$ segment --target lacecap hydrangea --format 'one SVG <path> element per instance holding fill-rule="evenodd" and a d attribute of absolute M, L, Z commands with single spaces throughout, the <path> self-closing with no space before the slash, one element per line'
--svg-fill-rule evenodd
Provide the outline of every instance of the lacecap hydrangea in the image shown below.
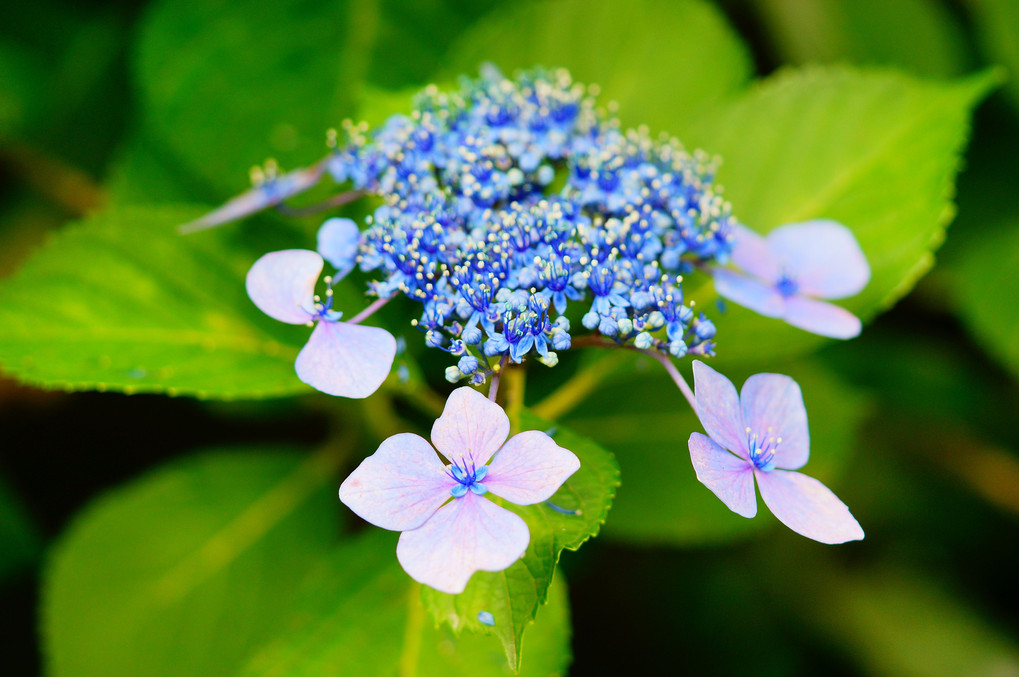
<path fill-rule="evenodd" d="M 613 341 L 676 356 L 713 354 L 715 325 L 684 300 L 683 277 L 729 258 L 734 222 L 729 206 L 712 186 L 716 163 L 700 152 L 688 153 L 675 138 L 652 138 L 646 129 L 623 130 L 617 118 L 595 105 L 595 88 L 575 84 L 566 71 L 533 70 L 511 79 L 488 67 L 478 79 L 463 79 L 458 90 L 446 93 L 431 85 L 416 97 L 410 115 L 393 115 L 378 130 L 347 122 L 329 138 L 335 150 L 318 165 L 282 176 L 271 176 L 255 189 L 193 225 L 201 227 L 276 203 L 315 184 L 308 178 L 327 174 L 349 190 L 338 197 L 374 194 L 385 201 L 370 215 L 351 252 L 359 268 L 370 275 L 369 294 L 385 301 L 400 293 L 422 304 L 420 315 L 412 321 L 429 345 L 452 355 L 447 379 L 483 383 L 502 360 L 519 363 L 529 355 L 552 367 L 579 331 L 599 334 Z M 346 264 L 326 256 L 338 269 Z"/>

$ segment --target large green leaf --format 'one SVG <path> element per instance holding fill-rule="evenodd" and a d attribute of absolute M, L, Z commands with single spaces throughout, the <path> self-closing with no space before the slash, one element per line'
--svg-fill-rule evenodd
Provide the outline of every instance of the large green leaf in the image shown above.
<path fill-rule="evenodd" d="M 70 227 L 56 236 L 18 272 L 0 285 L 0 363 L 5 371 L 31 384 L 68 389 L 110 389 L 128 392 L 164 392 L 223 398 L 267 396 L 310 391 L 294 377 L 293 361 L 309 330 L 285 325 L 261 314 L 245 295 L 244 277 L 252 262 L 265 251 L 294 245 L 293 233 L 248 226 L 243 230 L 225 229 L 189 236 L 178 236 L 175 227 L 201 213 L 195 208 L 132 208 L 112 211 Z"/>
<path fill-rule="evenodd" d="M 704 431 L 681 394 L 657 363 L 642 357 L 634 361 L 632 368 L 618 370 L 581 406 L 563 419 L 572 429 L 581 431 L 617 455 L 624 478 L 604 533 L 607 538 L 644 545 L 670 544 L 689 545 L 725 541 L 762 532 L 777 523 L 762 505 L 756 518 L 748 520 L 732 513 L 709 490 L 697 481 L 690 459 L 688 441 L 691 433 Z M 835 478 L 855 448 L 855 430 L 865 413 L 863 396 L 814 363 L 801 360 L 793 364 L 772 363 L 767 370 L 790 375 L 801 385 L 810 423 L 812 457 L 803 472 L 827 482 Z M 751 371 L 724 370 L 738 388 Z M 830 485 L 838 494 L 838 484 Z"/>
<path fill-rule="evenodd" d="M 746 49 L 715 7 L 699 0 L 639 0 L 621 3 L 614 0 L 533 0 L 526 2 L 511 3 L 495 11 L 463 34 L 448 53 L 445 76 L 476 72 L 480 62 L 491 61 L 509 72 L 538 65 L 569 68 L 576 81 L 601 85 L 602 101 L 618 101 L 620 118 L 628 125 L 646 124 L 659 131 L 682 132 L 682 123 L 698 110 L 739 90 L 749 78 L 752 68 Z"/>
<path fill-rule="evenodd" d="M 278 616 L 290 606 L 298 585 L 331 547 L 338 527 L 329 456 L 314 456 L 304 460 L 293 454 L 224 452 L 196 457 L 173 464 L 106 496 L 80 516 L 52 553 L 43 586 L 43 629 L 49 675 L 225 675 L 236 669 L 252 648 L 278 634 Z"/>
<path fill-rule="evenodd" d="M 904 295 L 933 264 L 932 250 L 939 246 L 954 212 L 951 200 L 961 150 L 968 135 L 970 111 L 996 81 L 995 75 L 984 75 L 949 84 L 921 81 L 897 73 L 821 67 L 785 71 L 761 83 L 732 106 L 720 108 L 686 131 L 683 140 L 725 158 L 717 178 L 740 221 L 763 233 L 783 224 L 819 218 L 837 219 L 853 230 L 871 264 L 872 278 L 866 289 L 843 304 L 866 320 Z M 716 317 L 721 361 L 752 361 L 765 354 L 771 359 L 817 347 L 821 338 L 734 306 L 727 315 Z"/>
<path fill-rule="evenodd" d="M 990 232 L 965 250 L 958 264 L 951 269 L 952 288 L 960 314 L 971 330 L 975 340 L 986 348 L 1011 370 L 1012 374 L 1019 378 L 1019 279 L 1015 272 L 1019 266 L 1019 222 L 1011 222 Z"/>
<path fill-rule="evenodd" d="M 404 675 L 441 675 L 469 677 L 507 674 L 505 653 L 496 638 L 470 632 L 456 636 L 449 628 L 438 627 L 427 618 L 419 589 L 397 565 L 394 553 L 395 535 L 374 530 L 337 550 L 303 587 L 302 595 L 282 633 L 252 655 L 242 674 L 262 677 L 336 674 L 373 676 Z M 545 676 L 564 673 L 569 661 L 569 618 L 564 586 L 556 583 L 549 591 L 549 602 L 531 629 L 526 653 L 520 675 Z"/>
<path fill-rule="evenodd" d="M 949 9 L 937 0 L 901 0 L 891 3 L 881 0 L 853 0 L 849 2 L 833 2 L 829 0 L 765 0 L 755 5 L 783 61 L 796 64 L 848 61 L 859 64 L 898 66 L 918 74 L 945 77 L 959 74 L 967 64 L 963 31 Z"/>
<path fill-rule="evenodd" d="M 503 649 L 495 638 L 469 634 L 458 637 L 427 622 L 419 590 L 395 563 L 394 534 L 374 530 L 336 545 L 338 507 L 333 488 L 336 457 L 325 452 L 302 459 L 292 454 L 238 452 L 207 454 L 172 464 L 102 499 L 84 513 L 56 547 L 44 580 L 43 627 L 50 675 L 147 675 L 299 675 L 346 674 L 384 677 L 393 674 L 500 675 L 507 673 Z M 569 618 L 562 585 L 552 588 L 547 612 L 535 624 L 523 675 L 562 674 L 569 660 Z"/>
<path fill-rule="evenodd" d="M 532 623 L 541 605 L 545 604 L 562 549 L 576 550 L 588 539 L 596 535 L 604 522 L 619 483 L 619 469 L 612 455 L 591 441 L 561 426 L 554 426 L 525 411 L 521 423 L 522 429 L 553 430 L 557 444 L 574 452 L 581 461 L 581 467 L 550 500 L 554 505 L 580 514 L 564 514 L 546 505 L 518 506 L 505 502 L 501 504 L 520 515 L 527 522 L 531 536 L 527 551 L 522 559 L 503 572 L 475 572 L 464 592 L 458 595 L 450 595 L 426 588 L 422 591 L 425 604 L 436 621 L 448 623 L 456 633 L 464 629 L 494 632 L 502 642 L 511 667 L 516 669 L 520 663 L 523 633 Z M 489 630 L 478 621 L 478 614 L 483 611 L 491 612 L 496 625 Z"/>
<path fill-rule="evenodd" d="M 372 40 L 376 20 L 374 3 L 294 0 L 266 4 L 257 0 L 218 0 L 196 3 L 165 0 L 153 4 L 143 22 L 135 71 L 142 94 L 145 119 L 192 170 L 223 190 L 239 192 L 245 187 L 249 167 L 275 156 L 286 169 L 311 162 L 326 154 L 325 131 L 354 111 L 354 85 L 367 67 L 363 53 Z"/>

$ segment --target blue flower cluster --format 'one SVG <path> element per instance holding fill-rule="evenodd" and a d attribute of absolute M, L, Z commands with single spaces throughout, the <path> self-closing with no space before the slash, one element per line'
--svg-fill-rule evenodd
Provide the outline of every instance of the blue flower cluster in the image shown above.
<path fill-rule="evenodd" d="M 521 362 L 529 353 L 550 367 L 571 344 L 571 316 L 585 328 L 621 343 L 674 355 L 712 354 L 715 330 L 711 321 L 684 303 L 682 277 L 711 262 L 725 262 L 731 249 L 733 218 L 728 204 L 711 188 L 715 165 L 702 153 L 688 154 L 675 139 L 652 139 L 646 130 L 621 130 L 618 120 L 595 106 L 593 89 L 573 83 L 567 71 L 530 71 L 511 80 L 488 68 L 479 79 L 463 81 L 458 91 L 444 94 L 432 85 L 417 96 L 411 116 L 395 115 L 373 133 L 364 125 L 344 124 L 345 141 L 328 160 L 328 170 L 338 182 L 381 196 L 386 202 L 375 211 L 361 237 L 358 264 L 363 271 L 382 273 L 371 290 L 383 299 L 400 292 L 422 303 L 423 311 L 415 325 L 425 332 L 427 345 L 448 351 L 459 359 L 446 377 L 483 382 L 500 359 Z"/>

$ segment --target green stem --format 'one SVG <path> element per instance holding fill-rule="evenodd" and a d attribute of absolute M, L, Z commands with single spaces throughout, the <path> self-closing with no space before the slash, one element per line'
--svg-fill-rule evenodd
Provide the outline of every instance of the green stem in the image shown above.
<path fill-rule="evenodd" d="M 425 612 L 421 599 L 421 585 L 415 581 L 410 587 L 408 597 L 407 619 L 406 623 L 402 650 L 399 665 L 399 677 L 415 677 L 417 670 L 422 642 L 422 631 L 424 626 Z"/>
<path fill-rule="evenodd" d="M 524 406 L 524 401 L 526 382 L 526 373 L 524 367 L 515 365 L 508 366 L 504 369 L 503 380 L 506 403 L 505 409 L 511 423 L 511 429 L 514 433 L 520 431 L 521 417 Z"/>
<path fill-rule="evenodd" d="M 614 352 L 590 366 L 582 369 L 532 408 L 533 412 L 540 417 L 549 421 L 556 421 L 574 409 L 585 399 L 610 375 L 624 362 L 624 355 L 620 352 Z"/>

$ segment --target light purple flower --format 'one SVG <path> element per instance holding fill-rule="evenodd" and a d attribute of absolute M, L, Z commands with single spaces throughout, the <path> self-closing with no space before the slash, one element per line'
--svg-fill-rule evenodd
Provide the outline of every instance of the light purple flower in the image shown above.
<path fill-rule="evenodd" d="M 259 309 L 277 320 L 291 324 L 316 325 L 309 340 L 298 356 L 295 365 L 296 374 L 305 383 L 328 394 L 352 398 L 364 398 L 375 392 L 388 376 L 396 353 L 396 340 L 390 333 L 380 328 L 340 322 L 342 314 L 332 309 L 332 285 L 337 278 L 327 278 L 328 289 L 324 300 L 315 295 L 315 287 L 324 266 L 323 256 L 314 251 L 294 249 L 268 253 L 257 260 L 248 273 L 246 283 L 248 295 Z"/>
<path fill-rule="evenodd" d="M 298 169 L 282 175 L 269 177 L 260 184 L 233 198 L 220 207 L 205 215 L 180 227 L 180 233 L 190 233 L 214 227 L 249 215 L 275 205 L 292 196 L 304 192 L 319 182 L 327 166 L 323 160 L 310 167 Z"/>
<path fill-rule="evenodd" d="M 869 265 L 851 231 L 840 223 L 828 220 L 816 220 L 780 226 L 764 237 L 742 226 L 736 226 L 732 261 L 742 272 L 719 268 L 713 272 L 716 289 L 721 296 L 769 317 L 781 318 L 792 325 L 816 334 L 837 338 L 851 338 L 860 334 L 861 324 L 858 318 L 844 308 L 816 299 L 839 299 L 854 295 L 865 287 L 870 277 Z"/>
<path fill-rule="evenodd" d="M 339 499 L 363 519 L 385 529 L 402 531 L 397 548 L 397 559 L 411 577 L 442 592 L 457 594 L 463 591 L 473 572 L 505 570 L 523 555 L 529 543 L 529 530 L 522 518 L 484 497 L 487 492 L 521 506 L 545 502 L 581 465 L 575 454 L 558 446 L 547 434 L 539 431 L 524 431 L 507 440 L 511 424 L 503 410 L 478 392 L 464 386 L 452 392 L 431 431 L 432 442 L 449 464 L 444 462 L 425 438 L 407 432 L 387 438 L 373 455 L 366 458 L 339 488 Z"/>
<path fill-rule="evenodd" d="M 693 361 L 697 415 L 709 436 L 693 432 L 689 441 L 691 457 L 698 480 L 714 492 L 733 512 L 748 518 L 756 516 L 757 506 L 754 484 L 755 476 L 763 500 L 777 518 L 792 530 L 819 542 L 834 544 L 864 538 L 862 528 L 843 503 L 820 481 L 794 471 L 805 464 L 809 454 L 809 438 L 806 412 L 798 384 L 788 376 L 773 374 L 756 374 L 746 381 L 739 397 L 734 386 L 726 377 L 699 361 Z"/>

